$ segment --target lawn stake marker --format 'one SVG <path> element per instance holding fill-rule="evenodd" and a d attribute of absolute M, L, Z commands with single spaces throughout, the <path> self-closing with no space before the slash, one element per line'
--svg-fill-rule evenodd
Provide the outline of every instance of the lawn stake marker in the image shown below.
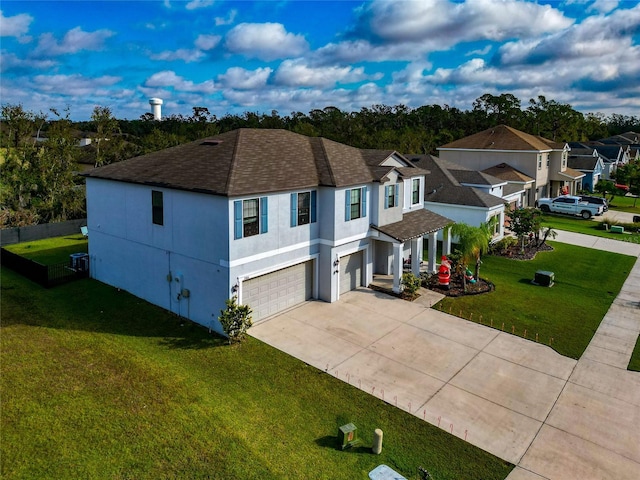
<path fill-rule="evenodd" d="M 502 328 L 501 326 L 502 331 L 504 331 L 504 321 L 502 324 Z"/>
<path fill-rule="evenodd" d="M 441 418 L 439 415 L 437 419 L 438 421 L 438 427 L 440 427 Z"/>
<path fill-rule="evenodd" d="M 453 423 L 451 423 L 450 426 L 450 433 L 453 434 Z"/>
<path fill-rule="evenodd" d="M 426 421 L 426 408 L 423 412 L 423 420 Z"/>
<path fill-rule="evenodd" d="M 527 336 L 527 331 L 525 328 L 524 333 L 524 337 L 526 340 Z"/>
<path fill-rule="evenodd" d="M 516 326 L 512 325 L 512 334 L 515 334 L 515 327 Z"/>
<path fill-rule="evenodd" d="M 538 333 L 536 333 L 536 340 L 534 341 L 538 342 Z"/>

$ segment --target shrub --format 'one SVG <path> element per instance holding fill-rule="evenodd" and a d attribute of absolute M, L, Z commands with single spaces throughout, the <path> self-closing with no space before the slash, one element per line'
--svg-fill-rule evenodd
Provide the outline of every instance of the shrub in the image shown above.
<path fill-rule="evenodd" d="M 226 300 L 226 308 L 220 311 L 220 315 L 218 318 L 226 335 L 227 335 L 230 344 L 234 342 L 240 342 L 245 338 L 247 329 L 252 325 L 251 315 L 252 311 L 248 305 L 238 305 L 236 299 L 236 295 L 231 298 Z"/>
<path fill-rule="evenodd" d="M 497 252 L 504 253 L 512 247 L 517 245 L 518 241 L 515 237 L 507 236 L 496 242 L 491 246 L 492 250 Z"/>
<path fill-rule="evenodd" d="M 421 279 L 417 276 L 410 272 L 406 272 L 408 273 L 403 273 L 402 278 L 402 283 L 404 286 L 404 291 L 412 297 L 416 294 L 421 285 Z"/>

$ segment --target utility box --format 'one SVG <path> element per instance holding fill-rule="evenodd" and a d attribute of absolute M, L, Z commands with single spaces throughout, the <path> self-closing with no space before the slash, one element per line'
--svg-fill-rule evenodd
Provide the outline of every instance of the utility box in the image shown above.
<path fill-rule="evenodd" d="M 555 278 L 554 272 L 538 270 L 535 274 L 534 280 L 531 283 L 535 285 L 550 287 L 554 285 L 554 276 Z"/>
<path fill-rule="evenodd" d="M 89 255 L 85 253 L 75 253 L 70 255 L 69 266 L 73 270 L 79 272 L 86 272 L 89 267 Z"/>
<path fill-rule="evenodd" d="M 353 423 L 349 423 L 340 427 L 338 437 L 340 445 L 342 450 L 353 446 L 359 442 L 357 435 L 357 427 Z"/>
<path fill-rule="evenodd" d="M 624 227 L 622 226 L 616 225 L 612 225 L 610 229 L 611 232 L 614 233 L 624 233 Z"/>

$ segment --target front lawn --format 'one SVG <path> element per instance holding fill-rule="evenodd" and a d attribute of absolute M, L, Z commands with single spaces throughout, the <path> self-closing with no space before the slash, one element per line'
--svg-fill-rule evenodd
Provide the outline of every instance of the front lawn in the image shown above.
<path fill-rule="evenodd" d="M 622 234 L 618 233 L 613 233 L 600 228 L 599 221 L 580 219 L 582 218 L 560 215 L 542 214 L 542 226 L 546 228 L 550 227 L 554 230 L 560 230 L 617 240 L 636 243 L 640 243 L 640 234 L 626 232 Z"/>
<path fill-rule="evenodd" d="M 427 467 L 435 479 L 505 479 L 513 466 L 415 417 L 250 337 L 243 345 L 231 347 L 199 326 L 188 324 L 181 327 L 176 317 L 128 294 L 88 279 L 45 290 L 3 267 L 2 278 L 0 351 L 2 358 L 0 427 L 2 432 L 0 476 L 4 479 L 35 478 L 148 479 L 341 479 L 366 478 L 369 471 L 384 462 L 408 478 L 415 478 L 417 466 Z M 356 424 L 363 444 L 343 452 L 336 448 L 338 427 L 349 422 Z M 372 455 L 370 448 L 375 427 L 385 431 L 382 455 Z"/>
<path fill-rule="evenodd" d="M 88 240 L 80 234 L 63 236 L 29 242 L 25 242 L 4 247 L 7 250 L 24 257 L 45 265 L 51 265 L 68 261 L 71 254 L 78 253 L 88 253 Z"/>
<path fill-rule="evenodd" d="M 609 205 L 610 209 L 622 211 L 636 214 L 640 214 L 640 199 L 629 196 L 615 196 Z"/>
<path fill-rule="evenodd" d="M 628 275 L 637 258 L 555 242 L 549 242 L 555 249 L 551 252 L 539 252 L 534 260 L 521 261 L 495 256 L 484 256 L 480 276 L 489 280 L 496 285 L 495 291 L 487 294 L 454 298 L 446 298 L 434 307 L 477 322 L 481 322 L 535 341 L 549 345 L 561 354 L 576 359 L 581 356 Z M 555 273 L 555 285 L 550 288 L 537 286 L 530 284 L 537 270 L 551 271 Z"/>

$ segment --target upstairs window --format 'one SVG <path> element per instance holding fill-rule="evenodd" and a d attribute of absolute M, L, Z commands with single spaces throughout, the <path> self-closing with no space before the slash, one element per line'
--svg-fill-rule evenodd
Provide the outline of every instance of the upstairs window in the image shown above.
<path fill-rule="evenodd" d="M 418 179 L 413 179 L 412 182 L 412 205 L 416 205 L 416 204 L 420 203 L 420 180 Z"/>
<path fill-rule="evenodd" d="M 547 155 L 547 159 L 546 166 L 549 167 L 550 163 L 550 159 L 551 155 L 550 153 L 548 154 Z"/>
<path fill-rule="evenodd" d="M 234 238 L 237 239 L 248 237 L 268 232 L 268 208 L 267 197 L 262 197 L 250 199 L 234 201 Z"/>
<path fill-rule="evenodd" d="M 538 154 L 538 170 L 541 170 L 542 166 L 542 154 Z"/>
<path fill-rule="evenodd" d="M 366 198 L 367 190 L 366 186 L 361 188 L 349 189 L 345 190 L 345 220 L 348 221 L 366 217 Z"/>
<path fill-rule="evenodd" d="M 394 184 L 396 185 L 391 185 L 385 186 L 385 209 L 390 208 L 396 207 L 400 203 L 398 202 L 399 184 Z"/>
<path fill-rule="evenodd" d="M 304 225 L 316 222 L 316 203 L 317 191 L 312 191 L 308 192 L 291 193 L 291 228 L 300 225 Z"/>
<path fill-rule="evenodd" d="M 153 224 L 162 226 L 164 224 L 163 219 L 163 192 L 159 191 L 152 190 L 152 220 Z"/>

